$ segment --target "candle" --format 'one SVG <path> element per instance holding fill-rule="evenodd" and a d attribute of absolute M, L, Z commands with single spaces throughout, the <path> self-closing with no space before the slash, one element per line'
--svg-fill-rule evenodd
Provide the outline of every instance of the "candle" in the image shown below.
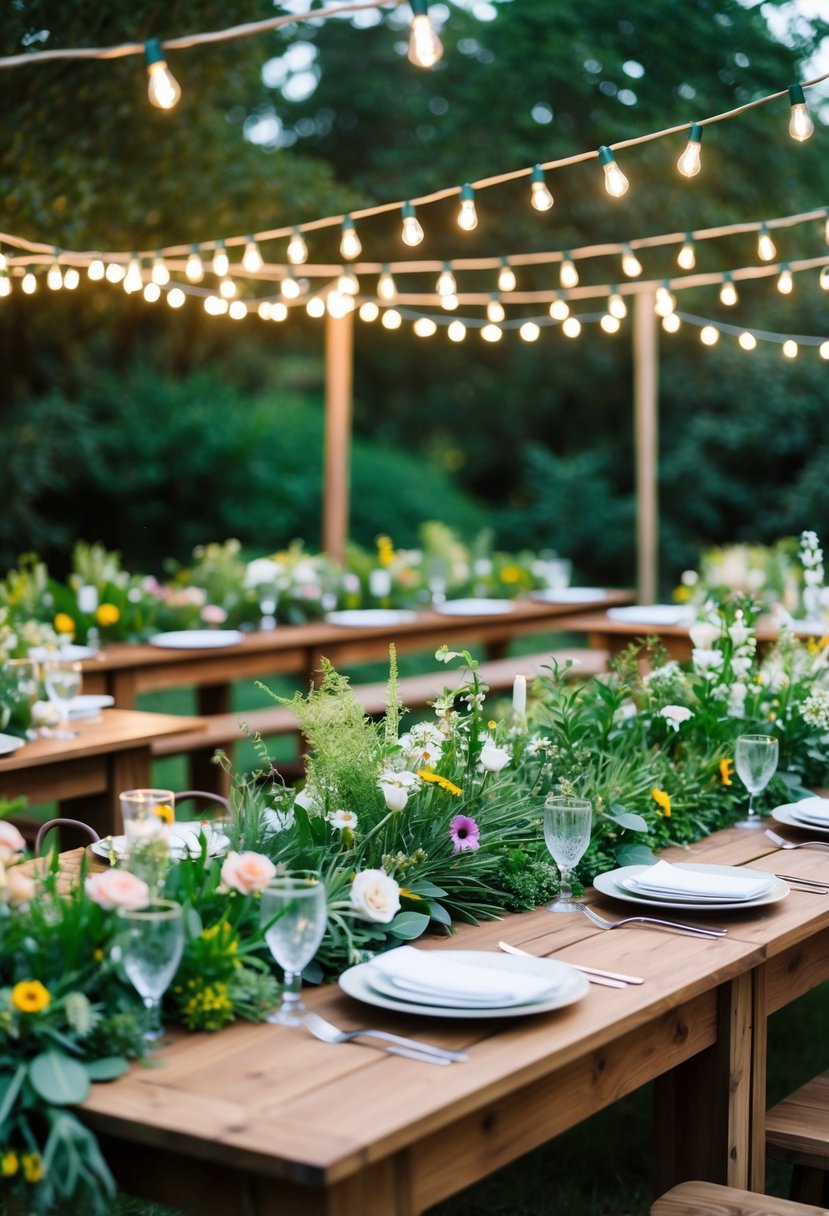
<path fill-rule="evenodd" d="M 526 677 L 520 673 L 514 678 L 513 693 L 513 708 L 516 715 L 524 716 L 526 711 Z"/>

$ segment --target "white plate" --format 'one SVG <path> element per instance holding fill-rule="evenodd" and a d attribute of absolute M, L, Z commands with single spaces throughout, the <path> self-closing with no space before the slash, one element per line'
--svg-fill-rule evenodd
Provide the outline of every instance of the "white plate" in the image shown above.
<path fill-rule="evenodd" d="M 569 587 L 559 589 L 549 588 L 537 590 L 530 593 L 530 598 L 540 602 L 558 604 L 587 603 L 601 601 L 606 598 L 606 593 L 603 588 L 587 587 Z"/>
<path fill-rule="evenodd" d="M 336 611 L 327 613 L 325 618 L 328 623 L 350 627 L 383 627 L 413 621 L 417 614 L 413 610 L 379 609 L 360 609 Z"/>
<path fill-rule="evenodd" d="M 9 754 L 17 750 L 25 745 L 26 740 L 15 736 L 4 734 L 0 734 L 0 755 Z"/>
<path fill-rule="evenodd" d="M 792 816 L 799 822 L 813 826 L 829 827 L 829 800 L 814 796 L 799 801 L 790 806 Z"/>
<path fill-rule="evenodd" d="M 435 610 L 441 614 L 453 616 L 461 615 L 480 616 L 501 615 L 514 611 L 514 602 L 506 599 L 466 598 L 464 599 L 449 600 L 434 605 Z"/>
<path fill-rule="evenodd" d="M 210 829 L 209 825 L 203 825 L 197 821 L 188 822 L 179 821 L 171 831 L 170 846 L 171 857 L 184 858 L 188 852 L 193 856 L 198 856 L 200 851 L 198 836 L 202 829 L 206 831 L 208 842 L 208 852 L 210 856 L 219 856 L 226 851 L 229 841 L 223 833 Z M 125 851 L 125 835 L 118 835 L 102 839 L 90 845 L 91 851 L 108 860 L 112 851 L 120 861 Z"/>
<path fill-rule="evenodd" d="M 68 715 L 70 719 L 80 719 L 95 716 L 102 710 L 114 706 L 114 696 L 106 694 L 97 695 L 91 694 L 80 694 L 69 701 Z"/>
<path fill-rule="evenodd" d="M 634 605 L 608 608 L 607 613 L 608 619 L 646 625 L 663 626 L 673 626 L 689 624 L 693 621 L 694 611 L 688 607 L 669 604 L 652 604 L 650 605 Z"/>
<path fill-rule="evenodd" d="M 42 646 L 29 648 L 28 657 L 39 662 L 51 660 L 62 660 L 79 661 L 91 658 L 99 653 L 99 648 L 83 645 L 69 644 L 56 648 L 51 648 Z"/>
<path fill-rule="evenodd" d="M 341 988 L 349 995 L 368 1004 L 391 1010 L 436 1017 L 486 1019 L 531 1015 L 561 1008 L 576 1002 L 584 996 L 589 986 L 586 976 L 565 963 L 550 959 L 518 957 L 485 952 L 465 951 L 452 951 L 458 962 L 505 971 L 516 971 L 550 978 L 558 983 L 554 995 L 542 1001 L 521 1005 L 498 1007 L 465 1007 L 416 1003 L 414 1000 L 389 997 L 375 990 L 369 981 L 371 974 L 371 963 L 360 964 L 350 968 L 341 974 L 338 981 Z"/>
<path fill-rule="evenodd" d="M 149 639 L 150 643 L 159 647 L 177 649 L 195 649 L 228 647 L 239 643 L 242 639 L 242 633 L 236 630 L 207 630 L 190 630 L 176 631 L 158 634 Z"/>
<path fill-rule="evenodd" d="M 594 888 L 604 894 L 628 902 L 637 904 L 641 909 L 658 907 L 677 910 L 712 911 L 740 910 L 778 902 L 788 894 L 789 888 L 783 880 L 773 879 L 770 889 L 764 894 L 750 900 L 734 901 L 712 901 L 686 898 L 674 900 L 667 897 L 651 897 L 628 890 L 622 885 L 624 881 L 641 873 L 650 867 L 643 865 L 631 865 L 597 875 L 593 881 Z M 744 876 L 752 876 L 765 879 L 770 877 L 766 871 L 758 871 L 745 867 L 732 867 L 691 863 L 678 863 L 684 869 L 710 873 L 732 872 Z"/>
<path fill-rule="evenodd" d="M 794 804 L 784 804 L 775 808 L 771 813 L 771 817 L 778 822 L 812 834 L 820 834 L 829 836 L 829 823 L 808 823 L 793 814 L 793 808 L 798 805 Z"/>

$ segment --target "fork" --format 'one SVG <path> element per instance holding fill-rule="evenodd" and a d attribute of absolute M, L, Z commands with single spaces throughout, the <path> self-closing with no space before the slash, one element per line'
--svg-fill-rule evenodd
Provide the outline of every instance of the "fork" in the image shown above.
<path fill-rule="evenodd" d="M 303 1018 L 303 1023 L 313 1036 L 327 1043 L 345 1043 L 361 1037 L 375 1038 L 392 1045 L 388 1050 L 395 1054 L 410 1054 L 415 1058 L 433 1063 L 444 1064 L 467 1061 L 468 1053 L 455 1051 L 435 1046 L 380 1030 L 363 1028 L 347 1031 L 342 1031 L 315 1012 L 307 1011 Z"/>
<path fill-rule="evenodd" d="M 710 939 L 717 939 L 726 935 L 728 930 L 722 929 L 695 926 L 643 916 L 626 917 L 620 920 L 612 921 L 601 916 L 588 906 L 583 905 L 582 910 L 589 920 L 603 929 L 611 930 L 629 924 L 636 923 L 649 924 L 664 927 L 672 930 Z"/>
<path fill-rule="evenodd" d="M 795 849 L 805 847 L 810 847 L 829 848 L 829 841 L 809 841 L 793 842 L 783 838 L 770 829 L 766 829 L 765 834 L 775 845 L 782 849 Z"/>

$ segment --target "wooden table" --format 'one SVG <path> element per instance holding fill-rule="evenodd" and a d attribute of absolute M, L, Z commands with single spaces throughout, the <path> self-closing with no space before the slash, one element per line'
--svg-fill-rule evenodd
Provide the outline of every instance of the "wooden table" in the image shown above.
<path fill-rule="evenodd" d="M 95 1087 L 79 1113 L 101 1136 L 107 1156 L 127 1190 L 202 1213 L 237 1211 L 253 1216 L 414 1216 L 650 1081 L 657 1079 L 657 1187 L 694 1177 L 762 1190 L 766 1015 L 829 975 L 829 898 L 793 891 L 782 903 L 707 918 L 729 926 L 727 938 L 706 941 L 640 926 L 606 933 L 578 916 L 553 916 L 543 909 L 459 931 L 451 946 L 492 951 L 502 937 L 535 953 L 645 976 L 645 984 L 620 990 L 592 986 L 582 1001 L 566 1009 L 527 1018 L 455 1021 L 400 1015 L 358 1004 L 333 987 L 311 991 L 307 1002 L 342 1027 L 377 1025 L 471 1052 L 469 1062 L 443 1069 L 382 1054 L 368 1045 L 323 1045 L 300 1029 L 239 1024 L 214 1036 L 174 1034 L 160 1056 L 164 1068 L 138 1069 L 111 1085 Z M 814 850 L 776 854 L 763 832 L 730 829 L 675 856 L 779 870 L 807 875 L 826 871 L 826 858 Z M 612 915 L 623 905 L 596 897 L 597 906 Z M 448 943 L 432 940 L 421 944 L 439 951 Z"/>
<path fill-rule="evenodd" d="M 204 723 L 199 718 L 108 708 L 97 720 L 77 720 L 71 724 L 78 734 L 72 739 L 38 738 L 0 759 L 0 792 L 9 797 L 25 796 L 31 804 L 58 801 L 61 815 L 82 819 L 103 836 L 120 830 L 119 791 L 151 785 L 151 742 L 160 735 L 196 729 Z"/>

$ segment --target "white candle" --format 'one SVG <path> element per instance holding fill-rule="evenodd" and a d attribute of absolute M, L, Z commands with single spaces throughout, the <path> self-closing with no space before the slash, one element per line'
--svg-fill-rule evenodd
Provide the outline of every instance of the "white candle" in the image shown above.
<path fill-rule="evenodd" d="M 514 711 L 517 715 L 524 716 L 526 711 L 526 694 L 527 688 L 525 675 L 519 674 L 514 678 L 513 693 L 513 707 Z"/>

